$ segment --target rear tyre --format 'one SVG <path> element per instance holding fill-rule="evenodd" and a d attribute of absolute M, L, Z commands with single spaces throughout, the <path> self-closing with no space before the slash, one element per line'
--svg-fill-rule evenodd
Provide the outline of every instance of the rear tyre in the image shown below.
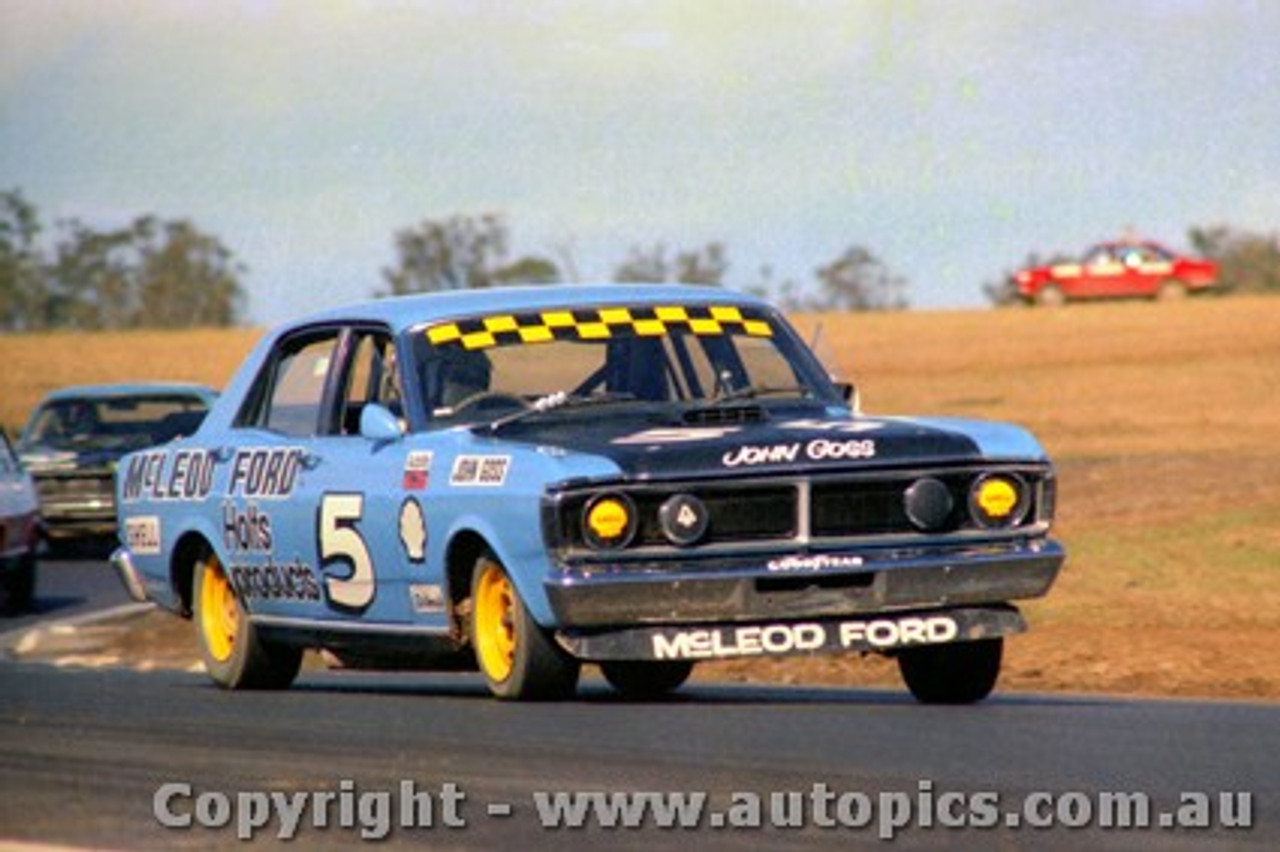
<path fill-rule="evenodd" d="M 992 691 L 998 679 L 1002 660 L 1003 638 L 994 638 L 904 649 L 897 657 L 900 672 L 908 688 L 917 700 L 926 704 L 970 704 L 986 698 Z"/>
<path fill-rule="evenodd" d="M 686 661 L 611 661 L 599 663 L 601 670 L 608 683 L 624 697 L 642 700 L 660 698 L 678 689 L 692 674 L 694 663 Z"/>
<path fill-rule="evenodd" d="M 14 568 L 0 575 L 0 610 L 16 613 L 30 610 L 34 601 L 37 567 L 37 556 L 29 552 L 23 556 Z"/>
<path fill-rule="evenodd" d="M 557 700 L 571 698 L 576 690 L 581 665 L 556 645 L 553 638 L 531 617 L 508 574 L 493 554 L 485 553 L 478 558 L 472 578 L 471 640 L 478 666 L 493 694 L 500 699 L 525 700 Z"/>
<path fill-rule="evenodd" d="M 1036 297 L 1037 304 L 1043 307 L 1053 308 L 1060 307 L 1066 304 L 1067 299 L 1065 294 L 1061 288 L 1055 285 L 1048 285 L 1041 289 Z"/>
<path fill-rule="evenodd" d="M 284 689 L 291 684 L 299 672 L 303 652 L 301 648 L 264 641 L 249 619 L 232 583 L 215 555 L 207 552 L 195 567 L 193 617 L 195 621 L 203 662 L 208 673 L 218 685 L 228 689 Z"/>

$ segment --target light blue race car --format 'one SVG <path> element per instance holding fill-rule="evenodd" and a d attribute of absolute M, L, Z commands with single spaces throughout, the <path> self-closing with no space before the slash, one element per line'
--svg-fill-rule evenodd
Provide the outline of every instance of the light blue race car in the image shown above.
<path fill-rule="evenodd" d="M 851 387 L 836 385 L 779 312 L 757 299 L 709 287 L 600 285 L 470 291 L 375 301 L 294 321 L 263 337 L 194 435 L 122 459 L 116 482 L 120 542 L 113 561 L 132 594 L 195 620 L 206 669 L 228 688 L 279 688 L 295 680 L 305 648 L 321 648 L 348 667 L 478 669 L 499 698 L 558 698 L 574 694 L 582 662 L 598 663 L 608 681 L 624 694 L 652 698 L 680 687 L 698 661 L 830 652 L 876 652 L 896 657 L 909 690 L 924 702 L 972 702 L 987 696 L 998 680 L 1004 636 L 1026 628 L 1012 601 L 1046 594 L 1064 561 L 1064 549 L 1048 536 L 1056 494 L 1053 468 L 1035 439 L 1018 427 L 973 421 L 871 417 L 856 412 Z"/>

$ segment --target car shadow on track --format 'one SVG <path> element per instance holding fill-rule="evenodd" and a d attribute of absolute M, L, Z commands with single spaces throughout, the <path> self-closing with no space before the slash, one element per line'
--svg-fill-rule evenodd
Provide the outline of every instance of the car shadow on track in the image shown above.
<path fill-rule="evenodd" d="M 644 700 L 625 697 L 612 690 L 601 678 L 586 677 L 574 698 L 557 702 L 542 702 L 538 704 L 666 706 L 697 705 L 827 705 L 922 706 L 906 690 L 704 682 L 692 682 L 666 697 Z M 340 671 L 305 673 L 291 689 L 296 692 L 344 693 L 371 695 L 420 695 L 424 697 L 493 700 L 481 677 L 471 674 L 437 674 Z M 973 707 L 1014 706 L 1090 706 L 1113 704 L 1117 699 L 1101 696 L 998 693 Z"/>
<path fill-rule="evenodd" d="M 118 543 L 114 536 L 86 536 L 74 538 L 58 539 L 48 541 L 41 558 L 70 561 L 105 561 L 111 554 Z"/>
<path fill-rule="evenodd" d="M 61 595 L 57 596 L 45 595 L 37 595 L 30 605 L 23 607 L 17 606 L 6 600 L 0 600 L 0 617 L 25 618 L 42 618 L 53 615 L 65 610 L 71 610 L 85 603 L 88 598 L 84 596 L 75 596 Z M 0 631 L 6 630 L 4 622 L 0 620 Z"/>

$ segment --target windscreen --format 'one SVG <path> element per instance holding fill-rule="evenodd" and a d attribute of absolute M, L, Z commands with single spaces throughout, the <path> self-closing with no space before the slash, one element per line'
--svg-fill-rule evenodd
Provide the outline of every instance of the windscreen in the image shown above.
<path fill-rule="evenodd" d="M 435 424 L 499 418 L 550 399 L 607 401 L 651 406 L 702 405 L 747 398 L 827 398 L 832 389 L 791 333 L 770 313 L 762 309 L 713 306 L 619 307 L 480 316 L 428 326 L 416 338 L 415 364 L 428 419 Z"/>
<path fill-rule="evenodd" d="M 141 395 L 136 396 L 101 398 L 91 397 L 58 399 L 42 406 L 22 438 L 22 449 L 41 447 L 47 449 L 77 451 L 139 448 L 166 442 L 182 435 L 189 434 L 198 426 L 207 409 L 205 403 L 197 397 L 178 395 Z"/>

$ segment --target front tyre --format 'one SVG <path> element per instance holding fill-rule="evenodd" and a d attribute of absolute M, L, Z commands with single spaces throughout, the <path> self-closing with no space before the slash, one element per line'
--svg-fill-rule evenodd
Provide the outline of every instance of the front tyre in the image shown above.
<path fill-rule="evenodd" d="M 259 637 L 224 569 L 215 555 L 207 552 L 196 565 L 194 581 L 194 614 L 202 657 L 206 670 L 218 685 L 228 689 L 284 689 L 291 684 L 299 672 L 303 653 L 301 648 L 266 642 Z"/>
<path fill-rule="evenodd" d="M 580 664 L 557 646 L 551 636 L 533 620 L 506 571 L 492 554 L 484 553 L 477 560 L 472 580 L 471 639 L 478 666 L 493 694 L 500 699 L 529 700 L 557 700 L 571 697 L 576 691 Z"/>
<path fill-rule="evenodd" d="M 916 647 L 903 650 L 897 656 L 900 672 L 908 688 L 917 700 L 926 704 L 970 704 L 986 698 L 993 690 L 1000 672 L 1004 639 L 995 638 Z"/>
<path fill-rule="evenodd" d="M 644 700 L 660 698 L 678 689 L 692 674 L 694 663 L 686 661 L 609 661 L 600 663 L 602 674 L 610 685 L 626 698 Z"/>

